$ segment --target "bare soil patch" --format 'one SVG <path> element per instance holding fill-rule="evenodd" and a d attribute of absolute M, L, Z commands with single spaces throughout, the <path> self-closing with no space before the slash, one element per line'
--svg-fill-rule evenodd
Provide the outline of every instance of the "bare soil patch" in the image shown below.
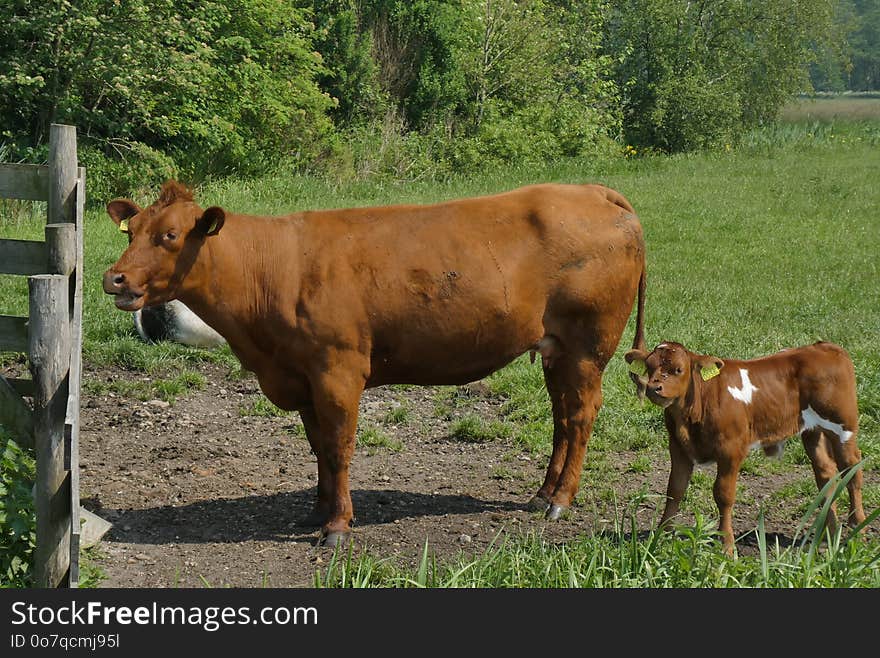
<path fill-rule="evenodd" d="M 281 417 L 240 415 L 261 398 L 255 379 L 230 379 L 223 368 L 206 364 L 199 367 L 208 384 L 169 406 L 160 402 L 125 399 L 111 393 L 84 396 L 80 452 L 83 505 L 115 524 L 99 548 L 97 564 L 105 573 L 104 587 L 312 586 L 316 570 L 326 567 L 333 551 L 316 545 L 319 530 L 299 524 L 312 507 L 316 481 L 316 464 L 296 414 Z M 636 512 L 643 531 L 657 518 L 669 466 L 662 436 L 650 451 L 651 469 L 643 474 L 629 470 L 637 453 L 606 454 L 607 467 L 596 476 L 612 483 L 615 500 L 600 500 L 588 488 L 567 519 L 551 523 L 523 508 L 542 481 L 548 457 L 531 453 L 507 438 L 474 443 L 451 437 L 450 427 L 458 414 L 477 414 L 487 420 L 500 419 L 503 401 L 478 382 L 455 391 L 465 398 L 452 414 L 437 417 L 437 388 L 377 388 L 366 392 L 361 404 L 361 422 L 388 437 L 390 445 L 358 446 L 352 468 L 352 494 L 355 507 L 354 550 L 392 559 L 401 566 L 417 563 L 426 543 L 440 561 L 478 554 L 505 536 L 535 532 L 556 543 L 612 527 L 626 502 L 640 490 L 656 494 Z M 777 510 L 766 505 L 773 492 L 786 483 L 811 475 L 806 465 L 800 473 L 766 476 L 744 475 L 734 523 L 740 532 L 754 526 L 759 504 L 764 505 L 768 530 L 779 532 L 784 542 L 793 533 L 798 514 L 791 504 Z M 95 369 L 85 372 L 85 379 L 110 384 L 117 380 L 148 377 L 120 370 Z M 406 418 L 396 423 L 389 412 L 398 406 L 406 409 Z"/>

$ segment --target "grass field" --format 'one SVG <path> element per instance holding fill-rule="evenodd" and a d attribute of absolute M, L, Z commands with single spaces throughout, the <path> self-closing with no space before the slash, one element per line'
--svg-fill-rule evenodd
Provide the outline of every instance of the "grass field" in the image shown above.
<path fill-rule="evenodd" d="M 789 122 L 819 120 L 825 121 L 838 120 L 852 121 L 865 120 L 875 121 L 880 120 L 880 92 L 870 94 L 846 94 L 831 96 L 801 97 L 787 104 L 782 110 L 780 117 L 784 122 Z"/>
<path fill-rule="evenodd" d="M 880 238 L 880 185 L 880 121 L 825 121 L 804 111 L 796 123 L 768 128 L 731 152 L 593 162 L 566 162 L 540 170 L 510 169 L 443 183 L 360 183 L 344 187 L 322 180 L 277 176 L 255 181 L 217 181 L 197 191 L 202 207 L 218 204 L 243 212 L 280 213 L 295 209 L 431 201 L 504 190 L 533 181 L 604 182 L 627 196 L 642 219 L 648 246 L 647 338 L 650 346 L 669 339 L 723 358 L 749 358 L 821 339 L 837 342 L 847 348 L 856 366 L 866 487 L 864 504 L 869 514 L 880 505 L 880 308 L 877 291 Z M 710 481 L 696 478 L 688 497 L 689 508 L 706 518 L 681 541 L 627 533 L 626 501 L 622 502 L 619 534 L 585 538 L 566 546 L 549 546 L 533 536 L 498 547 L 475 562 L 436 565 L 427 557 L 418 573 L 403 572 L 376 556 L 336 560 L 319 581 L 321 585 L 620 586 L 879 586 L 880 545 L 875 540 L 834 544 L 824 552 L 766 547 L 759 557 L 730 561 L 723 557 L 709 530 L 716 520 Z M 101 209 L 91 209 L 86 217 L 86 361 L 153 373 L 157 381 L 179 382 L 168 396 L 181 395 L 198 381 L 180 372 L 201 359 L 235 363 L 227 349 L 211 352 L 168 345 L 144 347 L 134 335 L 129 316 L 117 311 L 100 289 L 100 275 L 125 247 L 125 240 Z M 632 320 L 604 378 L 604 404 L 594 429 L 582 491 L 613 497 L 613 484 L 595 477 L 609 451 L 630 450 L 645 456 L 633 468 L 651 468 L 665 443 L 660 410 L 636 403 L 621 355 L 633 338 Z M 490 387 L 506 397 L 504 429 L 536 453 L 548 453 L 551 423 L 540 371 L 523 358 L 488 379 Z M 781 463 L 750 457 L 745 466 L 759 473 L 779 469 L 799 469 L 806 485 L 778 495 L 807 513 L 813 484 L 801 446 L 791 441 Z M 41 238 L 41 209 L 8 203 L 0 208 L 0 237 Z M 0 314 L 26 311 L 26 285 L 0 276 Z M 479 438 L 481 428 L 461 424 L 460 433 Z M 382 436 L 367 430 L 359 440 L 380 443 Z"/>

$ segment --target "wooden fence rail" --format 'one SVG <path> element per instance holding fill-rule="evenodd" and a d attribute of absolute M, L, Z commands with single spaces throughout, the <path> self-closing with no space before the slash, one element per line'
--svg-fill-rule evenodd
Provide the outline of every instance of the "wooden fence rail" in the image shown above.
<path fill-rule="evenodd" d="M 34 489 L 37 526 L 33 584 L 38 587 L 77 586 L 79 579 L 80 517 L 79 494 L 79 414 L 82 330 L 83 221 L 85 198 L 85 170 L 77 166 L 76 127 L 55 124 L 51 125 L 49 165 L 0 164 L 0 197 L 47 202 L 47 222 L 44 241 L 0 239 L 0 274 L 28 275 L 29 317 L 0 316 L 0 351 L 27 352 L 32 379 L 0 377 L 0 423 L 23 446 L 34 450 L 38 475 Z M 32 398 L 31 407 L 22 397 Z"/>

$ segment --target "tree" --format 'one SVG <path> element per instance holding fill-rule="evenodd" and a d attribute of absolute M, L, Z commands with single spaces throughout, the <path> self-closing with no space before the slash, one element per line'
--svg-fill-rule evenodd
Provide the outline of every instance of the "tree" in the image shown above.
<path fill-rule="evenodd" d="M 50 122 L 61 121 L 78 125 L 85 142 L 108 153 L 144 153 L 142 146 L 171 154 L 183 165 L 202 173 L 251 170 L 276 161 L 280 154 L 307 161 L 318 149 L 331 124 L 325 115 L 333 100 L 319 89 L 315 79 L 323 71 L 321 59 L 311 46 L 312 28 L 307 12 L 290 0 L 232 0 L 208 2 L 176 2 L 172 0 L 64 0 L 47 4 L 31 0 L 15 0 L 0 7 L 0 115 L 6 134 L 20 150 L 44 145 Z"/>
<path fill-rule="evenodd" d="M 669 151 L 691 150 L 735 139 L 746 129 L 774 119 L 782 103 L 795 92 L 810 88 L 806 69 L 815 56 L 815 45 L 833 35 L 833 3 L 829 0 L 767 0 L 763 1 L 719 0 L 713 2 L 686 0 L 629 0 L 615 5 L 606 46 L 608 52 L 623 55 L 615 76 L 624 96 L 624 128 L 628 142 Z"/>

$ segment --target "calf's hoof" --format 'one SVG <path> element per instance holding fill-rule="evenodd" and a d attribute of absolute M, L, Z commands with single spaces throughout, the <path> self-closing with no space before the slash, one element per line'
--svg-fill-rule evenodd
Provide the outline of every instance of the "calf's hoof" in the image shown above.
<path fill-rule="evenodd" d="M 534 497 L 530 499 L 526 505 L 526 510 L 533 512 L 545 512 L 548 508 L 550 506 L 550 502 L 544 498 L 536 494 Z"/>
<path fill-rule="evenodd" d="M 545 515 L 546 519 L 552 521 L 559 520 L 567 510 L 567 507 L 556 504 L 551 504 L 548 508 Z"/>
<path fill-rule="evenodd" d="M 332 548 L 340 547 L 345 547 L 350 541 L 351 531 L 331 531 L 323 533 L 318 542 L 318 545 Z"/>

